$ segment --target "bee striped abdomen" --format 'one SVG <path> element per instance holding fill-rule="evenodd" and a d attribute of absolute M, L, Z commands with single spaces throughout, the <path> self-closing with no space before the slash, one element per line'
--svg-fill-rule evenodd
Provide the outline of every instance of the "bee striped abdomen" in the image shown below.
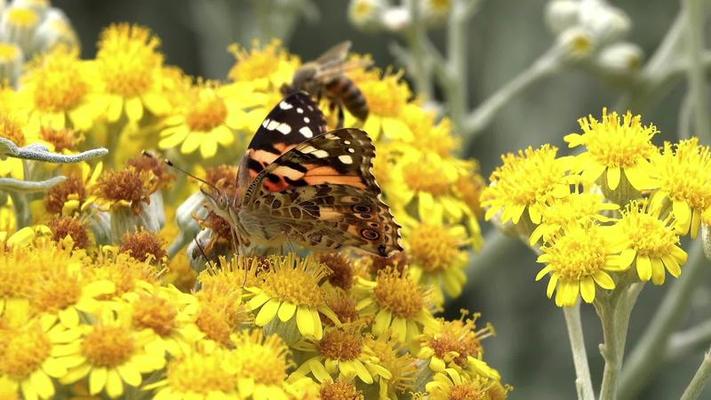
<path fill-rule="evenodd" d="M 339 100 L 347 110 L 357 118 L 364 121 L 368 116 L 369 110 L 366 99 L 360 89 L 356 86 L 352 80 L 345 76 L 340 76 L 335 78 L 325 85 L 325 88 L 331 98 Z"/>

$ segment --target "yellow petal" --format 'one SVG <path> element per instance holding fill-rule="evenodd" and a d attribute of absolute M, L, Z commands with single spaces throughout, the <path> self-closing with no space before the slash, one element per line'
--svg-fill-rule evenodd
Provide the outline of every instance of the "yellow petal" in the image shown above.
<path fill-rule="evenodd" d="M 652 269 L 652 282 L 656 285 L 662 285 L 665 280 L 665 269 L 663 264 L 660 259 L 651 259 Z"/>
<path fill-rule="evenodd" d="M 280 301 L 276 299 L 270 299 L 267 303 L 262 306 L 255 319 L 255 324 L 260 327 L 265 325 L 274 319 L 278 311 L 280 305 Z"/>
<path fill-rule="evenodd" d="M 681 234 L 685 234 L 689 231 L 691 223 L 691 218 L 692 212 L 689 206 L 685 202 L 681 201 L 673 201 L 673 212 L 676 219 L 676 226 L 677 231 Z"/>
<path fill-rule="evenodd" d="M 594 280 L 590 277 L 584 277 L 580 284 L 580 289 L 582 297 L 585 302 L 590 303 L 594 300 L 595 296 L 595 284 Z"/>
<path fill-rule="evenodd" d="M 54 386 L 50 378 L 42 370 L 38 370 L 31 374 L 30 379 L 34 388 L 41 398 L 51 398 L 55 393 Z"/>
<path fill-rule="evenodd" d="M 123 98 L 116 96 L 111 96 L 111 99 L 109 100 L 108 107 L 106 112 L 107 118 L 109 122 L 114 122 L 118 121 L 121 116 L 122 111 L 123 107 Z"/>
<path fill-rule="evenodd" d="M 106 391 L 110 398 L 116 398 L 122 395 L 124 390 L 123 383 L 119 374 L 115 369 L 107 371 Z"/>
<path fill-rule="evenodd" d="M 130 122 L 137 122 L 142 119 L 143 115 L 143 105 L 140 97 L 136 97 L 126 100 L 125 106 L 126 110 L 126 114 Z"/>
<path fill-rule="evenodd" d="M 309 337 L 313 337 L 315 332 L 314 320 L 309 310 L 304 307 L 298 307 L 296 313 L 296 320 L 298 329 L 304 336 Z"/>
<path fill-rule="evenodd" d="M 287 302 L 283 302 L 280 307 L 278 312 L 278 316 L 281 321 L 285 322 L 291 319 L 295 313 L 296 311 L 296 307 L 297 306 L 292 303 Z"/>
<path fill-rule="evenodd" d="M 189 154 L 194 152 L 201 145 L 202 135 L 194 133 L 190 133 L 185 139 L 182 144 L 180 149 L 181 153 L 185 154 Z"/>
<path fill-rule="evenodd" d="M 607 185 L 611 190 L 615 190 L 618 186 L 620 181 L 621 171 L 619 167 L 608 167 L 607 172 Z"/>
<path fill-rule="evenodd" d="M 558 280 L 558 275 L 556 274 L 552 274 L 548 283 L 546 291 L 547 298 L 551 298 L 557 286 Z"/>
<path fill-rule="evenodd" d="M 637 272 L 640 280 L 645 281 L 649 281 L 652 276 L 652 266 L 650 258 L 647 256 L 641 256 L 641 255 L 637 257 L 636 267 L 637 265 Z"/>
<path fill-rule="evenodd" d="M 206 159 L 214 157 L 217 151 L 217 143 L 214 138 L 204 137 L 200 146 L 200 151 L 202 158 Z"/>
<path fill-rule="evenodd" d="M 106 368 L 100 368 L 95 368 L 90 372 L 89 377 L 89 388 L 90 394 L 95 395 L 102 391 L 106 383 L 107 377 L 107 372 Z"/>
<path fill-rule="evenodd" d="M 142 380 L 141 374 L 130 364 L 124 364 L 117 367 L 118 373 L 123 380 L 128 384 L 132 386 L 137 387 L 141 384 Z"/>

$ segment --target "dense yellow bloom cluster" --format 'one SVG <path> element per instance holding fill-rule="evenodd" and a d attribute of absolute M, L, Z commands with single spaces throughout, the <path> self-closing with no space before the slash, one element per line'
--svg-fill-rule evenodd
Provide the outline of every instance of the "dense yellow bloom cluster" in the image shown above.
<path fill-rule="evenodd" d="M 2 197 L 0 212 L 0 385 L 3 395 L 33 399 L 88 396 L 213 399 L 473 398 L 485 400 L 505 399 L 510 389 L 485 361 L 481 340 L 493 334 L 493 328 L 477 326 L 478 315 L 450 322 L 438 317 L 446 298 L 461 295 L 470 252 L 483 244 L 477 219 L 482 214 L 478 196 L 485 186 L 474 162 L 454 157 L 455 140 L 450 122 L 425 109 L 398 75 L 371 68 L 348 71 L 370 105 L 369 119 L 360 122 L 346 112 L 346 126 L 359 125 L 372 135 L 378 151 L 374 172 L 397 219 L 403 226 L 404 253 L 384 260 L 346 252 L 297 257 L 293 254 L 249 257 L 236 256 L 228 223 L 204 208 L 197 185 L 183 175 L 175 176 L 158 158 L 140 156 L 143 149 L 162 154 L 228 193 L 235 190 L 236 165 L 254 131 L 281 97 L 280 87 L 289 81 L 302 62 L 277 41 L 248 48 L 232 46 L 236 61 L 225 83 L 194 79 L 164 62 L 159 39 L 145 27 L 118 23 L 107 28 L 100 37 L 96 59 L 82 60 L 72 48 L 57 46 L 29 65 L 17 89 L 4 89 L 0 98 L 0 137 L 21 146 L 42 145 L 59 154 L 72 155 L 100 146 L 110 151 L 103 159 L 63 165 L 20 161 L 11 157 L 0 160 L 0 176 L 34 181 L 60 176 L 67 178 L 39 193 L 17 192 Z M 679 194 L 670 187 L 657 202 L 663 205 L 668 197 L 678 209 Z M 197 234 L 198 249 L 184 250 Z M 199 262 L 203 255 L 211 259 L 207 267 Z M 646 248 L 637 249 L 638 260 L 645 255 Z M 643 218 L 631 210 L 628 218 Z M 697 214 L 689 214 L 692 227 Z"/>
<path fill-rule="evenodd" d="M 574 156 L 556 157 L 557 149 L 548 145 L 502 156 L 503 164 L 492 174 L 490 186 L 482 193 L 482 203 L 487 209 L 486 217 L 502 224 L 513 223 L 516 231 L 539 252 L 538 262 L 545 264 L 536 277 L 537 281 L 549 274 L 547 293 L 560 306 L 574 306 L 580 298 L 589 303 L 595 300 L 597 287 L 607 290 L 639 281 L 662 285 L 667 273 L 677 278 L 688 256 L 678 243 L 683 235 L 697 236 L 705 214 L 711 209 L 711 149 L 698 143 L 697 137 L 675 143 L 665 143 L 661 149 L 652 143 L 652 137 L 658 132 L 654 125 L 643 125 L 640 116 L 633 116 L 629 111 L 623 116 L 603 110 L 601 121 L 591 116 L 579 120 L 582 132 L 564 136 L 571 149 L 583 145 L 585 150 Z"/>

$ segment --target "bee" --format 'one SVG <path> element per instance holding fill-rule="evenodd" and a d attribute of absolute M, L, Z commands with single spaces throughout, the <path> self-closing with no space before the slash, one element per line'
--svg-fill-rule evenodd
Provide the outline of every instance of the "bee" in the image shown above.
<path fill-rule="evenodd" d="M 345 75 L 346 71 L 353 68 L 369 66 L 369 62 L 356 61 L 350 62 L 346 61 L 351 45 L 351 41 L 345 41 L 329 49 L 315 60 L 306 63 L 295 72 L 291 84 L 282 86 L 282 92 L 286 95 L 299 91 L 305 91 L 319 100 L 325 97 L 331 104 L 331 109 L 338 107 L 338 128 L 343 127 L 343 108 L 347 109 L 352 115 L 362 121 L 367 118 L 369 111 L 366 99 L 361 91 L 351 79 Z"/>

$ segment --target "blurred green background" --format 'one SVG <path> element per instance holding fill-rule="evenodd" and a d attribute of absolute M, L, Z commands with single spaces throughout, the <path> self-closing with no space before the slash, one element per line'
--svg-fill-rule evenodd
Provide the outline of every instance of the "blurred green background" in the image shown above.
<path fill-rule="evenodd" d="M 472 275 L 463 295 L 449 306 L 447 315 L 456 318 L 461 307 L 483 314 L 482 321 L 491 321 L 498 335 L 485 341 L 487 361 L 500 371 L 505 381 L 515 387 L 511 399 L 575 399 L 574 374 L 563 314 L 545 295 L 545 283 L 532 280 L 538 270 L 533 254 L 524 246 L 511 240 L 485 262 L 474 259 Z M 70 18 L 80 37 L 84 57 L 93 57 L 98 36 L 103 27 L 113 22 L 127 21 L 147 25 L 160 36 L 167 63 L 179 66 L 188 73 L 216 79 L 224 78 L 234 59 L 225 49 L 232 42 L 247 44 L 254 38 L 268 36 L 269 32 L 260 31 L 255 6 L 260 7 L 260 1 L 193 1 L 185 0 L 121 1 L 66 0 L 53 2 Z M 581 70 L 572 69 L 538 83 L 506 106 L 477 139 L 467 156 L 479 159 L 485 177 L 499 164 L 500 154 L 532 145 L 547 143 L 562 147 L 563 135 L 577 130 L 577 118 L 588 114 L 599 115 L 603 106 L 614 108 L 620 96 L 618 89 Z M 468 29 L 468 65 L 470 101 L 474 106 L 518 74 L 549 47 L 554 38 L 543 23 L 545 0 L 483 0 Z M 281 25 L 289 33 L 284 39 L 288 49 L 306 59 L 314 58 L 325 49 L 343 40 L 352 40 L 354 51 L 371 53 L 379 66 L 386 66 L 395 62 L 389 51 L 390 44 L 399 38 L 385 34 L 366 34 L 352 27 L 347 18 L 348 1 L 315 0 L 293 26 Z M 680 3 L 668 0 L 612 1 L 630 16 L 633 26 L 628 40 L 639 45 L 647 56 L 652 54 L 677 14 Z M 703 349 L 676 361 L 664 364 L 657 377 L 639 397 L 645 399 L 678 398 L 701 360 Z M 681 99 L 686 89 L 683 80 L 658 103 L 642 111 L 644 121 L 655 123 L 663 133 L 656 141 L 675 137 Z M 641 295 L 631 323 L 628 350 L 634 346 L 668 288 L 648 286 Z M 599 382 L 603 365 L 597 347 L 601 340 L 599 322 L 591 306 L 583 306 L 583 320 L 594 382 Z M 684 327 L 710 317 L 711 293 L 706 285 L 694 294 L 692 305 Z M 434 29 L 430 33 L 435 45 L 444 46 L 444 29 Z M 493 227 L 484 223 L 485 232 Z"/>

